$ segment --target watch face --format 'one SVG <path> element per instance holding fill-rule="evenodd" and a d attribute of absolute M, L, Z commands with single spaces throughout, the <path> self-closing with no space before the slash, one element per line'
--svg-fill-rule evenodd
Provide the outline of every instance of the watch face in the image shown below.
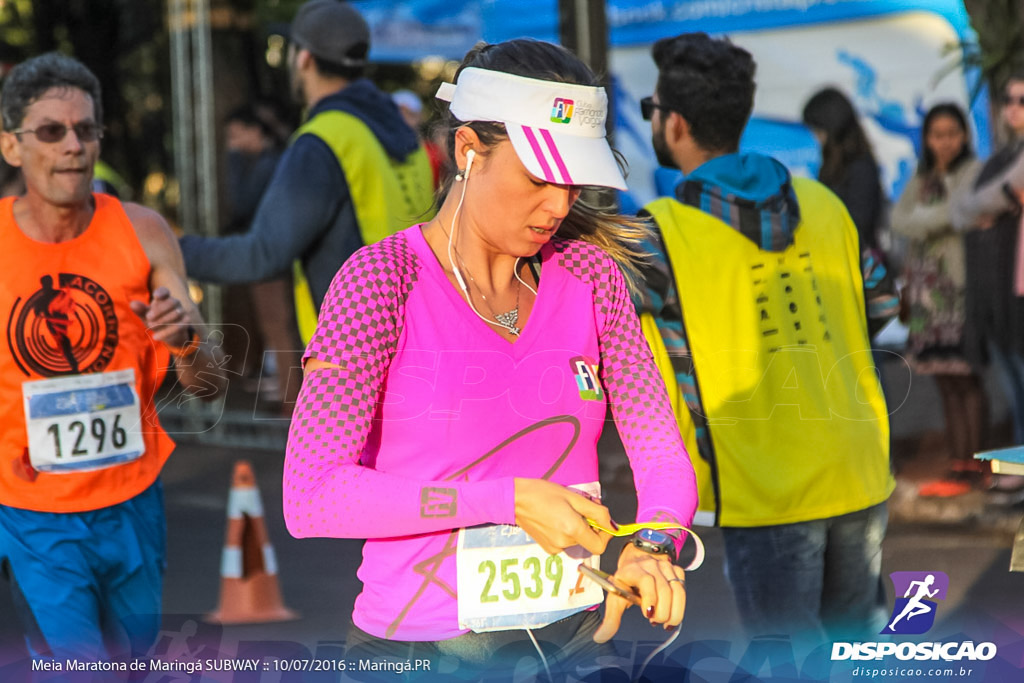
<path fill-rule="evenodd" d="M 663 531 L 650 529 L 642 529 L 637 534 L 644 540 L 657 545 L 661 545 L 667 543 L 671 543 L 671 537 Z"/>

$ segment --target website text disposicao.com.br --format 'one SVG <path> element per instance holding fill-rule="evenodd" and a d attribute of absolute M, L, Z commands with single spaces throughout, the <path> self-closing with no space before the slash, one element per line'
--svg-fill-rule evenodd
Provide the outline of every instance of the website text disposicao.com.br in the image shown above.
<path fill-rule="evenodd" d="M 973 673 L 973 667 L 957 666 L 916 668 L 914 667 L 894 666 L 885 667 L 857 666 L 851 672 L 854 677 L 869 679 L 891 677 L 899 677 L 903 679 L 908 677 L 921 678 L 938 678 L 947 680 L 957 678 L 970 679 Z"/>
<path fill-rule="evenodd" d="M 894 657 L 898 662 L 889 661 L 872 665 L 858 664 L 851 672 L 853 677 L 870 679 L 896 677 L 900 680 L 934 678 L 949 680 L 962 678 L 970 679 L 976 670 L 972 662 L 990 660 L 996 656 L 997 648 L 994 643 L 984 642 L 976 644 L 972 641 L 953 642 L 894 643 L 890 642 L 852 643 L 833 643 L 831 660 L 882 660 Z"/>

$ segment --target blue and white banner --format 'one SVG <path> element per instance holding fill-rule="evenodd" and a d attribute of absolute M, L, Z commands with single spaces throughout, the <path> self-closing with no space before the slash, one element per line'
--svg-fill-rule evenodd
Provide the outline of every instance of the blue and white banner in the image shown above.
<path fill-rule="evenodd" d="M 638 101 L 653 91 L 656 76 L 649 45 L 661 38 L 693 30 L 726 35 L 753 54 L 758 64 L 755 110 L 742 147 L 775 155 L 796 174 L 814 176 L 820 160 L 817 145 L 799 122 L 804 102 L 822 86 L 836 86 L 848 93 L 857 107 L 882 168 L 885 188 L 895 198 L 916 166 L 922 118 L 928 107 L 940 101 L 954 101 L 967 108 L 976 76 L 959 70 L 960 44 L 973 38 L 962 0 L 608 0 L 607 11 L 616 114 L 616 143 L 630 163 L 628 205 L 645 203 L 661 193 L 658 187 L 673 176 L 658 172 L 651 147 L 649 125 L 640 119 Z M 552 41 L 558 40 L 558 0 L 469 0 L 457 4 L 442 0 L 365 0 L 358 3 L 373 28 L 372 58 L 382 61 L 410 61 L 430 55 L 457 60 L 479 39 L 495 42 L 523 36 Z M 972 109 L 976 145 L 982 157 L 988 154 L 989 124 L 984 97 Z"/>

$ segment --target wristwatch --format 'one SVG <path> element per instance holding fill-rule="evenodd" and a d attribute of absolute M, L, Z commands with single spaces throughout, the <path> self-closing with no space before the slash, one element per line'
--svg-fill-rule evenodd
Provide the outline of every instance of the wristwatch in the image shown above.
<path fill-rule="evenodd" d="M 631 542 L 634 546 L 643 551 L 653 554 L 667 554 L 674 564 L 677 560 L 677 552 L 674 538 L 664 531 L 644 528 L 638 531 L 632 535 Z"/>

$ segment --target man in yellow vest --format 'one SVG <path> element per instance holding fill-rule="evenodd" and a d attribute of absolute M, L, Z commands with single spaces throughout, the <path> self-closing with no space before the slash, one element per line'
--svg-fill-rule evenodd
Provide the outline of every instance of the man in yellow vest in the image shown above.
<path fill-rule="evenodd" d="M 280 161 L 247 233 L 212 239 L 189 235 L 180 240 L 189 276 L 205 282 L 242 283 L 264 280 L 286 271 L 298 259 L 309 292 L 296 299 L 304 339 L 310 338 L 316 313 L 336 272 L 345 260 L 358 249 L 419 221 L 428 220 L 433 199 L 431 170 L 425 151 L 389 96 L 363 77 L 370 44 L 370 31 L 364 19 L 351 4 L 334 0 L 311 0 L 301 6 L 291 26 L 288 65 L 293 95 L 308 108 L 308 115 Z"/>
<path fill-rule="evenodd" d="M 644 329 L 666 380 L 698 479 L 703 517 L 723 529 L 727 573 L 744 626 L 752 635 L 788 633 L 805 645 L 879 632 L 884 625 L 884 593 L 880 579 L 881 545 L 887 523 L 886 501 L 895 484 L 890 474 L 888 413 L 872 360 L 857 231 L 841 201 L 817 181 L 792 177 L 781 163 L 763 155 L 738 153 L 739 141 L 753 106 L 755 63 L 749 53 L 727 41 L 698 33 L 660 40 L 652 50 L 659 72 L 655 94 L 641 102 L 660 163 L 680 168 L 686 177 L 671 197 L 654 201 L 645 208 L 656 222 L 652 259 L 645 269 L 646 288 L 639 304 Z"/>

